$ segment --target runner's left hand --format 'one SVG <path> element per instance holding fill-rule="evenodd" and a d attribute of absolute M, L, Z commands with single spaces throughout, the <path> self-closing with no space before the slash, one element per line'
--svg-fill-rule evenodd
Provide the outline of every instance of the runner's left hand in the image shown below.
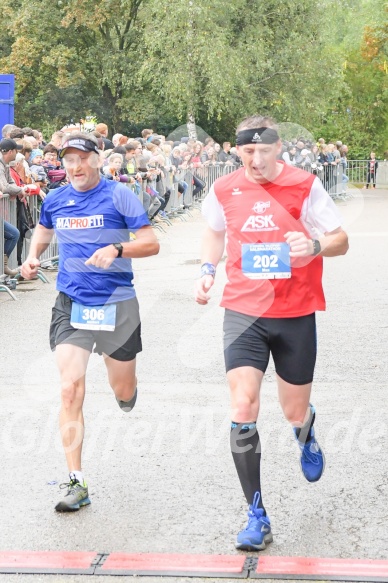
<path fill-rule="evenodd" d="M 108 269 L 117 257 L 117 249 L 111 245 L 101 248 L 94 252 L 92 256 L 86 261 L 85 260 L 85 265 L 92 265 L 96 267 L 104 269 Z"/>
<path fill-rule="evenodd" d="M 290 246 L 290 257 L 302 257 L 309 256 L 313 254 L 313 244 L 312 239 L 308 238 L 303 232 L 288 232 L 284 234 L 286 241 Z"/>

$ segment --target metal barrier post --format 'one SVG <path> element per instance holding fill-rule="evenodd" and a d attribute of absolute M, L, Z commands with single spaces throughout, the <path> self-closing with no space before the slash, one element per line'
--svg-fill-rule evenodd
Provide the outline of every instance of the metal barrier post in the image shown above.
<path fill-rule="evenodd" d="M 379 161 L 379 162 L 376 175 L 376 186 L 377 188 L 387 186 L 388 184 L 388 160 L 383 160 L 385 161 Z"/>
<path fill-rule="evenodd" d="M 362 160 L 348 160 L 348 174 L 349 180 L 352 184 L 365 186 L 367 181 L 367 173 L 368 161 Z"/>
<path fill-rule="evenodd" d="M 137 180 L 136 183 L 137 184 L 130 183 L 126 183 L 127 188 L 133 192 L 137 197 L 143 206 L 143 190 Z"/>
<path fill-rule="evenodd" d="M 5 210 L 5 197 L 8 197 L 8 195 L 3 195 L 3 196 L 0 200 L 0 275 L 4 275 L 4 230 Z"/>
<path fill-rule="evenodd" d="M 191 171 L 188 171 L 185 176 L 184 179 L 186 183 L 188 186 L 186 191 L 184 195 L 184 200 L 183 202 L 184 206 L 189 208 L 192 206 L 193 202 L 193 175 Z"/>
<path fill-rule="evenodd" d="M 178 189 L 178 183 L 176 183 L 172 182 L 171 191 L 171 195 L 169 203 L 171 203 L 170 206 L 171 211 L 174 215 L 177 212 L 178 208 L 178 200 L 179 196 Z"/>
<path fill-rule="evenodd" d="M 5 219 L 14 226 L 17 227 L 17 206 L 16 199 L 10 199 L 9 196 L 7 200 L 8 202 L 8 218 Z M 17 269 L 17 247 L 16 245 L 8 260 L 8 264 L 11 269 Z"/>
<path fill-rule="evenodd" d="M 4 252 L 5 240 L 4 225 L 4 221 L 10 222 L 11 214 L 10 202 L 9 195 L 3 194 L 0 200 L 0 291 L 4 291 L 9 294 L 14 301 L 18 300 L 17 299 L 10 289 L 5 283 L 7 277 L 4 273 Z"/>

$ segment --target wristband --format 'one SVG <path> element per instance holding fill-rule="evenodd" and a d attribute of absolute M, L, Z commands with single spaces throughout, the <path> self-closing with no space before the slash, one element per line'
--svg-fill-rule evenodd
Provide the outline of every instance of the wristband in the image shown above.
<path fill-rule="evenodd" d="M 216 272 L 216 268 L 214 264 L 210 263 L 203 263 L 201 266 L 201 277 L 205 276 L 206 275 L 211 275 L 214 279 Z"/>

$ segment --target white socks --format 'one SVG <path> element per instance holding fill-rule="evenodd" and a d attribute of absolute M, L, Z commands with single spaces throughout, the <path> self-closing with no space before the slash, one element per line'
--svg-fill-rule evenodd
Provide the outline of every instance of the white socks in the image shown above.
<path fill-rule="evenodd" d="M 72 471 L 70 471 L 69 474 L 70 480 L 75 479 L 82 485 L 84 485 L 84 479 L 82 471 L 74 470 Z"/>

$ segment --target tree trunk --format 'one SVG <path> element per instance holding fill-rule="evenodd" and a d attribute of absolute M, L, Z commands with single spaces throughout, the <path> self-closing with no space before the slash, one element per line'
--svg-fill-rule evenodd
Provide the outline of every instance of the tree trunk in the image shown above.
<path fill-rule="evenodd" d="M 187 123 L 188 137 L 191 139 L 197 140 L 197 133 L 195 120 L 195 116 L 191 113 L 188 114 Z"/>
<path fill-rule="evenodd" d="M 112 135 L 119 132 L 122 128 L 122 122 L 120 118 L 120 113 L 117 107 L 116 103 L 120 96 L 112 94 L 111 89 L 107 85 L 103 85 L 102 89 L 104 101 L 104 119 L 97 121 L 108 124 L 109 130 L 109 134 Z"/>

